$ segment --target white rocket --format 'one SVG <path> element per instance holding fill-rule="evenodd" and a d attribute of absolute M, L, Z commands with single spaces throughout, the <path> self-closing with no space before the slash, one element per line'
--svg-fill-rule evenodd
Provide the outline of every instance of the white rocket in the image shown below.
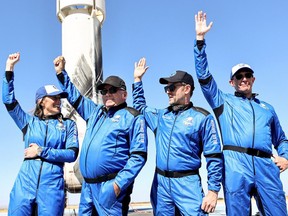
<path fill-rule="evenodd" d="M 101 83 L 103 79 L 102 62 L 101 32 L 101 28 L 105 18 L 105 0 L 57 0 L 57 16 L 62 24 L 62 54 L 66 60 L 66 70 L 71 80 L 80 92 L 83 95 L 90 98 L 95 102 L 100 103 L 100 99 L 98 96 L 96 89 L 96 84 L 100 81 Z M 68 191 L 72 193 L 79 193 L 81 190 L 81 184 L 83 179 L 80 173 L 77 159 L 76 163 L 66 163 L 64 169 L 65 186 Z M 76 121 L 78 129 L 80 148 L 80 150 L 85 132 L 86 126 L 85 122 L 66 101 L 64 102 L 62 110 L 64 115 L 69 117 Z"/>

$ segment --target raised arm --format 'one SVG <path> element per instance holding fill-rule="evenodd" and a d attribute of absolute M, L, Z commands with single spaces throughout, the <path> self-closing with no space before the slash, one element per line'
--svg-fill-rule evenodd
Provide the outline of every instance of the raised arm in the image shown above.
<path fill-rule="evenodd" d="M 195 68 L 197 77 L 201 87 L 201 89 L 207 101 L 213 110 L 223 105 L 224 101 L 224 95 L 220 89 L 218 88 L 217 84 L 209 70 L 208 61 L 205 49 L 206 49 L 206 43 L 204 39 L 205 34 L 211 29 L 213 23 L 211 22 L 207 27 L 206 14 L 200 11 L 195 15 L 195 23 L 196 39 L 194 45 L 194 52 Z"/>
<path fill-rule="evenodd" d="M 66 62 L 64 57 L 63 56 L 59 56 L 54 59 L 53 64 L 54 62 L 54 68 L 56 72 L 59 83 L 60 86 L 62 90 L 68 93 L 68 97 L 67 99 L 69 102 L 84 120 L 86 121 L 89 119 L 97 105 L 93 101 L 86 97 L 82 96 L 80 92 L 70 80 L 69 76 L 65 70 L 65 66 Z"/>
<path fill-rule="evenodd" d="M 135 62 L 134 69 L 134 83 L 142 81 L 142 78 L 143 76 L 146 72 L 149 67 L 147 66 L 146 65 L 146 60 L 145 58 L 141 58 L 138 62 Z"/>
<path fill-rule="evenodd" d="M 13 119 L 20 130 L 22 130 L 27 124 L 30 118 L 29 114 L 25 113 L 22 109 L 18 103 L 18 102 L 15 97 L 14 84 L 14 67 L 16 63 L 20 60 L 20 53 L 18 52 L 9 55 L 6 62 L 6 70 L 5 74 L 3 78 L 2 91 L 2 99 L 5 106 L 10 115 Z"/>
<path fill-rule="evenodd" d="M 132 91 L 133 99 L 133 107 L 137 110 L 142 114 L 143 114 L 145 120 L 148 126 L 153 132 L 156 131 L 157 124 L 158 120 L 158 110 L 154 108 L 147 107 L 146 103 L 146 99 L 145 99 L 143 86 L 142 79 L 143 76 L 149 67 L 147 66 L 146 65 L 146 60 L 145 58 L 141 58 L 138 62 L 135 63 L 134 73 L 134 77 L 133 92 Z"/>
<path fill-rule="evenodd" d="M 133 107 L 139 111 L 140 112 L 144 114 L 144 111 L 146 107 L 146 100 L 144 96 L 144 92 L 143 88 L 142 79 L 143 76 L 146 72 L 149 67 L 147 66 L 146 65 L 146 60 L 145 58 L 141 58 L 138 62 L 135 62 L 134 67 L 134 75 L 133 94 Z"/>
<path fill-rule="evenodd" d="M 207 15 L 201 11 L 197 11 L 199 12 L 195 15 L 195 26 L 196 36 L 196 40 L 204 40 L 204 37 L 207 32 L 212 28 L 213 22 L 210 22 L 208 26 L 207 25 L 206 19 Z"/>
<path fill-rule="evenodd" d="M 55 58 L 53 62 L 54 64 L 54 68 L 56 72 L 57 75 L 61 73 L 61 72 L 65 70 L 65 66 L 66 62 L 64 57 L 63 56 L 59 56 Z"/>
<path fill-rule="evenodd" d="M 14 71 L 14 66 L 20 59 L 20 53 L 18 52 L 16 53 L 10 54 L 7 59 L 6 64 L 6 71 Z"/>
<path fill-rule="evenodd" d="M 14 67 L 16 63 L 20 60 L 20 53 L 18 52 L 9 55 L 6 61 L 5 75 L 4 76 L 2 90 L 3 90 L 2 93 L 3 102 L 8 110 L 8 111 L 12 109 L 12 107 L 7 107 L 8 104 L 12 104 L 16 105 L 16 102 L 14 90 Z"/>

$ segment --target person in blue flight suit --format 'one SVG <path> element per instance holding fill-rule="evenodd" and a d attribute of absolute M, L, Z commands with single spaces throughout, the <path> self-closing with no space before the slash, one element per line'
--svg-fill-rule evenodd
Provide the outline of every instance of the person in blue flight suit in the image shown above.
<path fill-rule="evenodd" d="M 14 53 L 9 55 L 6 63 L 6 71 L 3 79 L 2 92 L 2 99 L 10 115 L 13 119 L 20 130 L 23 132 L 25 149 L 24 152 L 24 159 L 10 195 L 8 211 L 8 215 L 18 216 L 43 215 L 63 215 L 65 203 L 63 168 L 65 162 L 72 162 L 76 160 L 78 153 L 78 137 L 76 123 L 71 120 L 63 118 L 61 112 L 61 98 L 67 98 L 67 93 L 60 91 L 53 85 L 47 85 L 42 87 L 37 90 L 35 99 L 36 107 L 33 116 L 25 112 L 21 107 L 15 97 L 14 86 L 14 66 L 20 59 L 20 53 Z"/>
<path fill-rule="evenodd" d="M 65 69 L 65 60 L 63 56 L 59 56 L 53 61 L 59 82 L 63 90 L 68 93 L 68 100 L 70 103 L 87 123 L 87 127 L 80 154 L 80 171 L 84 178 L 82 185 L 81 197 L 79 209 L 79 215 L 93 215 L 93 205 L 96 209 L 96 215 L 127 215 L 134 181 L 136 177 L 146 162 L 147 156 L 147 129 L 143 115 L 140 115 L 138 111 L 128 106 L 126 102 L 127 94 L 125 82 L 119 76 L 108 76 L 97 88 L 102 95 L 103 104 L 96 104 L 90 99 L 83 97 L 70 80 Z"/>
<path fill-rule="evenodd" d="M 214 78 L 209 70 L 207 56 L 205 52 L 206 47 L 205 34 L 212 28 L 212 21 L 208 26 L 206 23 L 206 14 L 200 11 L 195 16 L 195 20 L 196 38 L 194 46 L 195 64 L 197 76 L 204 95 L 213 110 L 218 121 L 222 137 L 224 162 L 224 185 L 223 183 L 227 215 L 251 215 L 251 197 L 254 197 L 261 215 L 282 216 L 287 215 L 286 202 L 285 196 L 280 178 L 280 172 L 284 171 L 287 167 L 288 151 L 288 141 L 282 129 L 278 118 L 273 107 L 269 104 L 257 98 L 257 94 L 252 92 L 252 88 L 255 80 L 254 71 L 248 64 L 241 63 L 232 67 L 229 84 L 235 88 L 235 95 L 231 94 L 223 93 L 218 87 Z M 279 156 L 272 155 L 272 146 L 277 150 Z M 274 156 L 274 162 L 270 159 Z"/>
<path fill-rule="evenodd" d="M 142 78 L 148 68 L 146 65 L 146 59 L 142 57 L 137 64 L 135 62 L 133 92 L 133 106 L 143 114 L 148 126 L 155 135 L 156 151 L 156 172 L 151 191 L 151 200 L 153 207 L 154 214 L 166 216 L 173 215 L 203 215 L 214 212 L 216 205 L 219 191 L 221 187 L 222 175 L 222 157 L 221 146 L 217 129 L 213 116 L 203 109 L 195 106 L 190 101 L 194 88 L 194 82 L 192 76 L 186 72 L 182 71 L 177 71 L 169 77 L 164 78 L 160 78 L 159 83 L 165 85 L 164 90 L 169 99 L 169 107 L 162 109 L 157 109 L 146 106 L 143 87 Z M 205 197 L 202 187 L 199 172 L 201 165 L 201 156 L 202 152 L 206 159 L 208 176 L 208 192 Z"/>

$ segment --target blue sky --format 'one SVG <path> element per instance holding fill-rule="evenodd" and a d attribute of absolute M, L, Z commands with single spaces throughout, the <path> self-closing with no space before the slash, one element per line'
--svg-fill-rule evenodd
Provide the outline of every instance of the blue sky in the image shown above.
<path fill-rule="evenodd" d="M 132 106 L 131 93 L 131 86 L 133 82 L 133 76 L 134 62 L 145 56 L 150 67 L 143 80 L 148 105 L 164 109 L 168 104 L 168 99 L 158 81 L 160 77 L 167 76 L 178 69 L 188 71 L 195 77 L 193 46 L 195 36 L 194 23 L 194 16 L 199 9 L 207 12 L 208 22 L 214 21 L 212 29 L 206 36 L 208 57 L 210 69 L 222 91 L 234 93 L 228 83 L 230 70 L 233 65 L 242 62 L 250 64 L 254 70 L 256 79 L 253 91 L 259 93 L 259 98 L 272 104 L 276 111 L 284 130 L 288 135 L 288 99 L 286 94 L 288 59 L 288 24 L 288 2 L 284 0 L 273 1 L 229 0 L 208 1 L 184 0 L 175 1 L 169 0 L 127 0 L 123 1 L 115 0 L 106 0 L 106 18 L 102 30 L 102 45 L 104 78 L 112 74 L 121 76 L 126 82 L 130 96 L 128 103 Z M 23 109 L 29 111 L 34 108 L 34 99 L 37 88 L 46 84 L 54 84 L 58 85 L 53 66 L 53 59 L 61 53 L 61 25 L 56 16 L 56 0 L 31 0 L 28 5 L 26 1 L 11 0 L 2 2 L 2 9 L 0 23 L 1 28 L 0 53 L 0 63 L 4 75 L 5 65 L 8 54 L 19 51 L 22 58 L 15 68 L 15 88 L 16 96 Z M 23 150 L 22 134 L 8 114 L 5 107 L 0 105 L 0 143 L 1 147 L 0 156 L 0 207 L 8 204 L 10 191 L 23 159 Z M 149 154 L 147 163 L 135 183 L 132 201 L 148 201 L 151 181 L 154 170 L 155 152 L 153 137 L 149 131 Z M 203 107 L 211 111 L 203 96 L 199 85 L 196 80 L 196 88 L 192 100 L 194 105 Z M 288 193 L 287 171 L 281 175 L 286 193 Z M 206 188 L 205 162 L 201 170 L 204 188 Z M 77 196 L 73 196 L 72 202 L 77 202 Z"/>

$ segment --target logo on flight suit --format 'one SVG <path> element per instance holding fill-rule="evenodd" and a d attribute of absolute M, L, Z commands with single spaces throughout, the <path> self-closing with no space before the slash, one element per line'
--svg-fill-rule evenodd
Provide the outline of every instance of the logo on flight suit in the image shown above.
<path fill-rule="evenodd" d="M 62 132 L 66 130 L 65 125 L 61 122 L 59 122 L 56 127 L 58 130 L 62 131 Z"/>
<path fill-rule="evenodd" d="M 192 126 L 193 124 L 193 117 L 189 117 L 184 120 L 184 125 L 187 126 Z"/>
<path fill-rule="evenodd" d="M 119 122 L 121 117 L 120 115 L 118 115 L 114 116 L 111 120 L 113 122 Z"/>

